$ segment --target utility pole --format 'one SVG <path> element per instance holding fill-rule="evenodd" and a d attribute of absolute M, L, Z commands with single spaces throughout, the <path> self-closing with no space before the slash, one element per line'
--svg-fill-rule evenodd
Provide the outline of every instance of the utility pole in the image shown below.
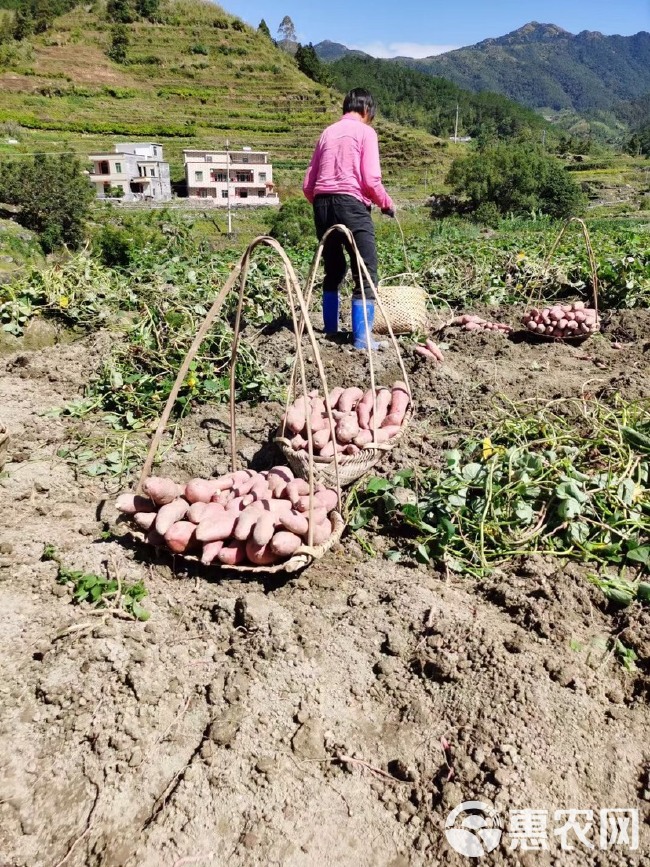
<path fill-rule="evenodd" d="M 544 128 L 542 136 L 542 144 L 543 148 L 545 148 L 546 134 L 546 128 Z"/>
<path fill-rule="evenodd" d="M 456 109 L 455 131 L 454 136 L 454 143 L 457 143 L 458 137 L 458 133 L 459 111 L 459 106 L 457 102 Z"/>
<path fill-rule="evenodd" d="M 230 198 L 230 163 L 229 140 L 226 140 L 226 156 L 227 190 L 227 234 L 230 236 L 232 232 L 231 199 Z"/>

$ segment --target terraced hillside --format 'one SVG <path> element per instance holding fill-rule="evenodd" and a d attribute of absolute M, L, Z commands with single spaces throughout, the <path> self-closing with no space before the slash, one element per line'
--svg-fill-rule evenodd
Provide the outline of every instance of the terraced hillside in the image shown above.
<path fill-rule="evenodd" d="M 83 155 L 125 139 L 152 138 L 162 142 L 175 180 L 182 179 L 182 148 L 224 145 L 227 138 L 233 146 L 247 145 L 270 151 L 277 166 L 281 191 L 297 183 L 321 127 L 338 115 L 341 95 L 317 84 L 300 73 L 292 59 L 273 45 L 267 38 L 214 4 L 185 0 L 170 0 L 162 5 L 157 23 L 141 20 L 127 25 L 129 42 L 126 64 L 116 64 L 106 55 L 111 43 L 111 24 L 100 6 L 96 12 L 80 7 L 57 19 L 49 31 L 19 43 L 6 43 L 0 47 L 0 124 L 4 124 L 4 135 L 0 135 L 0 156 L 72 148 Z M 405 169 L 445 163 L 433 137 L 379 122 L 386 171 L 403 175 Z M 7 143 L 8 138 L 18 139 L 18 145 Z"/>

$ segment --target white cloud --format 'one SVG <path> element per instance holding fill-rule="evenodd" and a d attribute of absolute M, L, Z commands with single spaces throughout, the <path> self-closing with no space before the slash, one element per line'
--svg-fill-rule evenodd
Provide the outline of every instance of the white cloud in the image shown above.
<path fill-rule="evenodd" d="M 390 58 L 400 56 L 416 58 L 420 58 L 437 55 L 454 50 L 460 47 L 456 45 L 447 45 L 427 44 L 407 42 L 391 42 L 389 43 L 377 42 L 363 44 L 347 45 L 351 49 L 355 49 L 366 53 L 377 58 Z"/>

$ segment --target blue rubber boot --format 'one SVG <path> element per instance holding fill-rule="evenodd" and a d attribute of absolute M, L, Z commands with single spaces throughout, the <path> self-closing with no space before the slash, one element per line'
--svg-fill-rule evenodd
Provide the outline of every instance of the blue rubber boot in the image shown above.
<path fill-rule="evenodd" d="M 374 301 L 361 298 L 352 298 L 352 327 L 354 348 L 360 350 L 365 350 L 369 349 L 376 350 L 384 348 L 385 344 L 379 342 L 375 340 L 372 334 L 372 329 L 375 317 L 375 305 Z M 366 318 L 367 320 L 367 330 L 366 327 Z"/>
<path fill-rule="evenodd" d="M 338 333 L 339 329 L 339 313 L 340 301 L 338 292 L 329 291 L 323 293 L 322 302 L 323 313 L 324 333 L 327 335 L 334 335 Z"/>

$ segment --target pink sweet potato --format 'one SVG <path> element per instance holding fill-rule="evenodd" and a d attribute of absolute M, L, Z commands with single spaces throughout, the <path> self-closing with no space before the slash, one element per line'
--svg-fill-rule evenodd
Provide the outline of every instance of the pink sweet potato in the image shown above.
<path fill-rule="evenodd" d="M 263 512 L 257 519 L 253 528 L 252 535 L 253 540 L 257 545 L 262 546 L 268 544 L 273 536 L 276 523 L 275 515 L 268 512 Z"/>
<path fill-rule="evenodd" d="M 372 442 L 372 432 L 368 429 L 362 429 L 359 433 L 355 438 L 353 442 L 357 447 L 361 448 L 366 445 Z"/>
<path fill-rule="evenodd" d="M 146 531 L 150 530 L 154 525 L 156 518 L 156 512 L 137 512 L 133 515 L 133 519 L 140 528 Z"/>
<path fill-rule="evenodd" d="M 384 426 L 390 426 L 394 425 L 401 426 L 407 411 L 410 400 L 408 389 L 405 383 L 398 381 L 393 385 L 392 392 L 392 396 L 388 415 L 384 420 Z"/>
<path fill-rule="evenodd" d="M 375 426 L 380 427 L 388 412 L 388 409 L 392 399 L 392 392 L 388 389 L 383 388 L 378 390 L 375 405 L 375 409 L 371 415 L 369 423 L 369 429 L 374 430 Z"/>
<path fill-rule="evenodd" d="M 372 389 L 368 389 L 356 407 L 359 425 L 363 429 L 368 429 L 370 416 L 373 410 L 374 402 L 374 394 Z"/>
<path fill-rule="evenodd" d="M 443 354 L 437 345 L 428 337 L 425 342 L 427 347 L 435 358 L 440 362 L 444 362 L 444 358 Z M 492 323 L 487 323 L 485 324 L 489 325 Z"/>
<path fill-rule="evenodd" d="M 349 443 L 351 444 L 346 445 L 343 452 L 344 455 L 353 456 L 358 455 L 361 450 L 358 446 L 353 443 Z"/>
<path fill-rule="evenodd" d="M 268 471 L 267 478 L 270 482 L 271 477 L 276 476 L 280 478 L 287 483 L 292 481 L 294 477 L 292 470 L 288 467 L 282 466 L 274 466 Z"/>
<path fill-rule="evenodd" d="M 359 433 L 360 429 L 357 416 L 352 412 L 343 417 L 337 422 L 336 429 L 336 438 L 339 443 L 346 444 L 352 441 Z"/>
<path fill-rule="evenodd" d="M 331 522 L 327 518 L 323 521 L 314 525 L 313 532 L 313 536 L 311 544 L 314 546 L 321 545 L 329 539 L 332 533 L 332 529 Z M 306 544 L 310 544 L 308 534 L 304 537 Z"/>
<path fill-rule="evenodd" d="M 278 556 L 279 560 L 292 556 L 295 552 L 303 543 L 299 535 L 291 532 L 283 531 L 279 531 L 274 534 L 269 544 L 269 547 L 272 553 Z"/>
<path fill-rule="evenodd" d="M 381 428 L 377 431 L 376 443 L 385 443 L 393 437 L 400 431 L 401 427 L 400 425 L 388 425 Z"/>
<path fill-rule="evenodd" d="M 211 565 L 217 558 L 219 553 L 223 546 L 223 541 L 219 540 L 205 544 L 203 547 L 201 558 L 201 562 L 205 565 Z"/>
<path fill-rule="evenodd" d="M 223 513 L 206 519 L 199 524 L 196 529 L 196 536 L 197 540 L 204 543 L 209 542 L 228 539 L 232 534 L 237 518 L 237 513 L 233 511 L 224 511 Z"/>
<path fill-rule="evenodd" d="M 280 525 L 290 532 L 301 536 L 307 533 L 308 527 L 308 520 L 305 515 L 292 510 L 291 511 L 282 513 L 279 517 L 279 521 Z"/>
<path fill-rule="evenodd" d="M 217 559 L 225 566 L 239 565 L 246 560 L 246 550 L 245 543 L 232 541 L 223 545 L 217 554 Z"/>
<path fill-rule="evenodd" d="M 169 549 L 175 553 L 180 554 L 184 553 L 191 549 L 196 542 L 195 534 L 197 529 L 196 525 L 189 521 L 177 521 L 170 526 L 164 535 L 165 541 Z"/>
<path fill-rule="evenodd" d="M 244 509 L 237 517 L 233 533 L 234 538 L 240 541 L 246 541 L 250 536 L 256 522 L 264 510 L 262 503 L 257 501 Z"/>
<path fill-rule="evenodd" d="M 164 536 L 166 532 L 172 524 L 183 519 L 187 513 L 189 505 L 184 499 L 178 498 L 171 502 L 162 506 L 158 512 L 155 523 L 155 528 L 157 532 Z"/>
<path fill-rule="evenodd" d="M 341 395 L 338 402 L 338 409 L 344 412 L 348 412 L 354 408 L 364 396 L 363 390 L 357 387 L 351 387 L 345 389 Z"/>
<path fill-rule="evenodd" d="M 287 485 L 286 492 L 286 498 L 295 504 L 300 497 L 309 493 L 309 483 L 303 479 L 295 479 Z"/>
<path fill-rule="evenodd" d="M 338 502 L 338 496 L 335 490 L 331 489 L 324 489 L 316 492 L 315 495 L 315 500 L 318 505 L 326 509 L 327 513 L 337 508 Z"/>
<path fill-rule="evenodd" d="M 328 422 L 326 427 L 318 431 L 313 434 L 313 439 L 314 449 L 318 450 L 322 449 L 325 444 L 330 440 L 331 436 L 331 432 L 330 427 Z"/>
<path fill-rule="evenodd" d="M 329 392 L 329 400 L 331 408 L 333 409 L 337 408 L 338 402 L 345 389 L 341 386 L 337 386 Z"/>
<path fill-rule="evenodd" d="M 128 493 L 122 493 L 116 500 L 116 507 L 121 513 L 132 515 L 139 513 L 151 512 L 154 513 L 157 511 L 157 507 L 150 499 L 136 494 Z"/>
<path fill-rule="evenodd" d="M 224 511 L 224 507 L 222 504 L 214 502 L 207 503 L 200 503 L 198 502 L 191 505 L 185 518 L 198 525 L 202 521 L 207 518 L 216 516 Z"/>
<path fill-rule="evenodd" d="M 146 479 L 143 486 L 145 492 L 155 504 L 162 506 L 170 503 L 178 497 L 178 486 L 172 479 L 152 476 Z"/>
<path fill-rule="evenodd" d="M 277 554 L 272 551 L 269 544 L 259 545 L 249 538 L 245 549 L 246 557 L 252 564 L 262 566 L 275 564 L 280 559 Z"/>
<path fill-rule="evenodd" d="M 427 359 L 432 360 L 436 360 L 432 352 L 424 345 L 419 344 L 414 347 L 415 352 L 416 352 Z M 465 327 L 469 330 L 469 324 Z M 479 327 L 476 323 L 475 326 L 477 328 Z"/>
<path fill-rule="evenodd" d="M 215 479 L 209 480 L 196 478 L 188 482 L 185 489 L 185 498 L 191 504 L 198 502 L 207 503 L 211 501 L 212 497 L 219 489 L 217 485 L 219 481 Z"/>
<path fill-rule="evenodd" d="M 298 434 L 291 439 L 290 443 L 292 447 L 295 451 L 300 451 L 307 448 L 308 444 L 308 440 L 304 438 L 301 434 Z"/>
<path fill-rule="evenodd" d="M 288 430 L 295 434 L 300 433 L 305 426 L 306 421 L 305 398 L 300 396 L 287 410 L 284 420 Z"/>

